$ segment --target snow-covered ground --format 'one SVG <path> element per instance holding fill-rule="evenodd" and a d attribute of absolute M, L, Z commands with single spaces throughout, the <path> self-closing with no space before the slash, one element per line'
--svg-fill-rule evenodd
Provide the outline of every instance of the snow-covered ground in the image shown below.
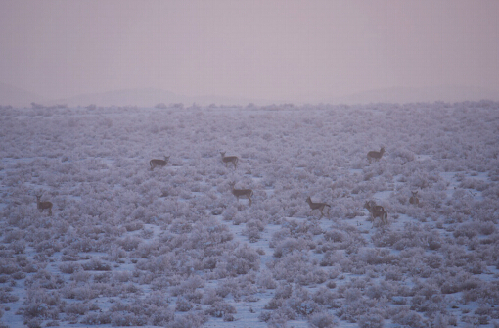
<path fill-rule="evenodd" d="M 482 101 L 458 103 L 381 104 L 365 106 L 273 106 L 267 107 L 142 109 L 138 108 L 0 109 L 0 324 L 7 327 L 87 326 L 242 327 L 450 327 L 499 327 L 499 159 L 499 103 Z M 364 204 L 372 199 L 388 211 L 388 223 L 383 225 L 379 219 L 372 222 Z M 247 199 L 236 200 L 228 183 L 234 181 L 237 188 L 253 189 L 251 207 Z M 311 211 L 305 200 L 309 195 L 313 201 L 330 204 L 321 219 L 319 211 Z M 53 203 L 52 215 L 37 210 L 36 194 Z M 383 147 L 387 150 L 381 160 L 370 164 L 365 154 Z M 238 168 L 223 165 L 220 152 L 239 157 Z M 171 156 L 168 165 L 150 170 L 149 160 Z M 410 204 L 411 191 L 418 191 L 419 205 Z"/>

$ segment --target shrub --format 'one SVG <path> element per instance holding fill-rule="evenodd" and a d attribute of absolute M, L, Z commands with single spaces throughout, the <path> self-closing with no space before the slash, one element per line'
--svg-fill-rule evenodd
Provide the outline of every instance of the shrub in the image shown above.
<path fill-rule="evenodd" d="M 177 311 L 186 312 L 191 310 L 194 306 L 194 305 L 185 299 L 183 298 L 178 298 L 176 303 L 175 310 Z"/>
<path fill-rule="evenodd" d="M 470 239 L 474 238 L 477 234 L 477 224 L 473 223 L 464 223 L 459 226 L 453 233 L 454 238 L 458 238 L 462 236 L 464 236 Z"/>
<path fill-rule="evenodd" d="M 203 326 L 207 319 L 204 314 L 199 312 L 197 313 L 191 313 L 192 311 L 184 315 L 178 315 L 173 318 L 175 319 L 171 321 L 165 326 L 168 328 L 199 328 Z"/>
<path fill-rule="evenodd" d="M 426 327 L 426 325 L 421 315 L 418 314 L 418 313 L 411 310 L 400 310 L 399 313 L 394 316 L 393 316 L 392 320 L 393 322 L 404 326 L 418 328 L 422 328 Z"/>
<path fill-rule="evenodd" d="M 136 237 L 131 237 L 127 236 L 122 240 L 117 243 L 126 251 L 131 251 L 136 250 L 141 242 L 141 239 L 140 239 Z"/>
<path fill-rule="evenodd" d="M 29 328 L 39 328 L 43 327 L 41 325 L 42 321 L 38 319 L 31 319 L 26 322 L 26 326 Z"/>
<path fill-rule="evenodd" d="M 106 312 L 102 313 L 91 313 L 86 315 L 81 321 L 81 323 L 89 325 L 99 325 L 110 324 L 112 323 L 111 312 Z"/>
<path fill-rule="evenodd" d="M 216 294 L 218 293 L 213 289 L 209 288 L 210 289 L 206 289 L 203 296 L 203 304 L 208 305 L 212 305 L 217 302 L 221 302 L 222 301 L 222 297 Z"/>
<path fill-rule="evenodd" d="M 308 317 L 308 322 L 311 327 L 316 328 L 323 328 L 334 327 L 338 325 L 338 323 L 335 319 L 335 317 L 331 314 L 330 313 L 318 312 L 319 313 L 314 313 Z"/>
<path fill-rule="evenodd" d="M 365 315 L 361 315 L 359 318 L 358 324 L 359 328 L 383 328 L 384 326 L 384 319 L 380 314 L 374 313 L 370 313 Z"/>
<path fill-rule="evenodd" d="M 237 313 L 237 311 L 235 307 L 222 301 L 223 302 L 217 302 L 211 305 L 210 306 L 209 308 L 205 310 L 205 314 L 216 317 L 223 317 L 228 314 L 232 314 Z"/>
<path fill-rule="evenodd" d="M 8 275 L 21 271 L 21 268 L 15 263 L 11 260 L 7 259 L 0 259 L 0 274 L 4 274 Z"/>
<path fill-rule="evenodd" d="M 72 303 L 65 306 L 64 309 L 66 313 L 75 313 L 73 314 L 83 315 L 87 313 L 89 309 L 88 305 L 83 303 Z"/>
<path fill-rule="evenodd" d="M 277 284 L 273 277 L 271 272 L 267 270 L 264 270 L 264 271 L 260 273 L 257 280 L 257 284 L 262 287 L 268 289 L 275 289 L 277 286 Z"/>
<path fill-rule="evenodd" d="M 63 263 L 59 265 L 59 267 L 60 271 L 67 274 L 71 274 L 82 269 L 82 267 L 79 263 L 75 262 L 63 262 Z"/>
<path fill-rule="evenodd" d="M 111 322 L 112 326 L 143 326 L 147 324 L 147 317 L 142 315 L 136 315 L 132 313 L 112 313 L 111 316 Z"/>
<path fill-rule="evenodd" d="M 89 271 L 87 270 L 98 271 L 111 271 L 112 269 L 111 265 L 107 263 L 102 262 L 102 260 L 98 259 L 91 259 L 91 260 L 82 264 L 83 269 Z"/>
<path fill-rule="evenodd" d="M 312 299 L 316 304 L 327 306 L 331 306 L 336 298 L 337 298 L 337 295 L 324 286 L 322 286 L 313 294 Z"/>
<path fill-rule="evenodd" d="M 231 275 L 246 274 L 251 270 L 257 271 L 259 269 L 260 259 L 258 253 L 247 245 L 235 249 L 234 255 L 229 256 L 227 260 L 227 270 Z"/>
<path fill-rule="evenodd" d="M 150 323 L 156 326 L 161 326 L 166 327 L 168 323 L 173 321 L 174 319 L 174 311 L 168 308 L 166 308 L 158 307 L 158 308 L 151 312 Z"/>

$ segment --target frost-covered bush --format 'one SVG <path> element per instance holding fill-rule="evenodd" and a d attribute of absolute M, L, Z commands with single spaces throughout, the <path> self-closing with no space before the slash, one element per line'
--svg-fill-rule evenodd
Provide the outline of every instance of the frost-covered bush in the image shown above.
<path fill-rule="evenodd" d="M 323 306 L 330 307 L 332 306 L 335 299 L 337 299 L 337 295 L 327 288 L 322 286 L 315 292 L 312 296 L 313 301 L 318 304 Z"/>
<path fill-rule="evenodd" d="M 325 252 L 323 257 L 320 262 L 320 266 L 333 266 L 339 263 L 341 256 L 334 251 L 330 251 L 330 250 Z"/>
<path fill-rule="evenodd" d="M 8 259 L 2 258 L 0 260 L 0 274 L 5 274 L 9 275 L 22 270 L 20 266 L 12 259 Z"/>
<path fill-rule="evenodd" d="M 169 322 L 166 326 L 168 328 L 197 328 L 202 327 L 207 320 L 206 315 L 200 312 L 193 313 L 191 311 L 186 314 L 182 315 L 175 315 L 173 320 Z"/>
<path fill-rule="evenodd" d="M 281 259 L 275 259 L 272 261 L 267 263 L 267 265 L 272 272 L 275 279 L 284 279 L 289 282 L 295 282 L 301 285 L 308 285 L 314 283 L 323 283 L 328 279 L 328 275 L 326 271 L 314 265 L 310 264 L 309 260 L 305 257 L 303 253 L 294 253 Z"/>
<path fill-rule="evenodd" d="M 185 312 L 186 312 L 192 309 L 194 306 L 192 303 L 185 299 L 180 297 L 181 298 L 178 298 L 176 302 L 175 309 L 176 311 Z"/>
<path fill-rule="evenodd" d="M 204 291 L 202 303 L 205 305 L 211 305 L 215 303 L 215 302 L 219 302 L 222 301 L 222 297 L 218 295 L 216 290 L 211 288 L 208 288 Z"/>
<path fill-rule="evenodd" d="M 392 317 L 392 321 L 397 324 L 399 324 L 405 326 L 417 328 L 421 328 L 426 327 L 426 323 L 421 315 L 414 311 L 402 309 Z"/>
<path fill-rule="evenodd" d="M 375 304 L 374 302 L 370 302 L 362 298 L 360 293 L 354 291 L 348 290 L 346 296 L 346 302 L 337 310 L 336 314 L 341 320 L 345 320 L 353 323 L 358 321 L 361 315 L 365 315 L 371 311 Z"/>
<path fill-rule="evenodd" d="M 143 326 L 147 324 L 147 318 L 146 316 L 136 315 L 132 313 L 119 313 L 113 312 L 111 315 L 111 325 L 120 327 L 123 326 Z"/>
<path fill-rule="evenodd" d="M 89 310 L 88 304 L 82 303 L 69 303 L 71 304 L 66 304 L 64 307 L 64 311 L 67 313 L 71 314 L 71 313 L 75 314 L 82 315 L 86 314 Z"/>
<path fill-rule="evenodd" d="M 474 238 L 477 234 L 477 223 L 473 223 L 469 222 L 471 223 L 464 223 L 458 226 L 456 230 L 454 230 L 453 234 L 456 239 L 462 236 L 464 236 L 470 239 Z"/>
<path fill-rule="evenodd" d="M 251 248 L 247 244 L 236 249 L 233 254 L 228 256 L 227 259 L 226 269 L 230 275 L 247 274 L 251 269 L 256 271 L 259 269 L 260 261 L 259 255 Z"/>
<path fill-rule="evenodd" d="M 63 263 L 59 265 L 59 267 L 60 271 L 67 274 L 71 274 L 75 272 L 83 269 L 81 265 L 79 263 L 75 262 L 63 262 Z"/>
<path fill-rule="evenodd" d="M 370 314 L 362 315 L 359 317 L 358 324 L 359 328 L 383 328 L 384 326 L 384 320 L 383 316 L 377 313 L 368 313 Z"/>
<path fill-rule="evenodd" d="M 338 323 L 335 317 L 331 314 L 326 312 L 327 313 L 321 312 L 316 312 L 318 313 L 314 313 L 308 317 L 308 322 L 310 326 L 310 327 L 317 328 L 321 328 L 334 327 L 338 325 Z"/>
<path fill-rule="evenodd" d="M 245 230 L 244 228 L 243 233 L 244 234 L 248 236 L 250 242 L 253 243 L 259 240 L 260 238 L 260 234 L 264 229 L 264 225 L 261 220 L 255 219 L 251 219 L 247 222 Z"/>
<path fill-rule="evenodd" d="M 96 325 L 111 324 L 112 321 L 110 312 L 105 312 L 101 313 L 90 313 L 85 316 L 81 321 L 81 323 L 89 325 Z"/>
<path fill-rule="evenodd" d="M 112 269 L 111 265 L 108 263 L 106 263 L 100 259 L 92 258 L 91 260 L 86 262 L 82 263 L 82 267 L 84 270 L 101 271 L 111 271 Z"/>
<path fill-rule="evenodd" d="M 307 250 L 307 245 L 306 243 L 303 239 L 287 238 L 282 241 L 278 243 L 275 249 L 274 254 L 273 256 L 277 258 L 281 258 L 288 255 L 293 253 L 295 251 L 299 252 L 301 250 Z"/>
<path fill-rule="evenodd" d="M 277 283 L 272 276 L 271 272 L 267 270 L 262 270 L 264 271 L 260 271 L 260 273 L 257 279 L 257 284 L 261 287 L 265 288 L 266 289 L 274 289 L 277 287 Z"/>
<path fill-rule="evenodd" d="M 222 301 L 220 302 L 216 302 L 212 304 L 211 304 L 209 308 L 205 310 L 205 314 L 216 317 L 224 317 L 230 314 L 238 313 L 235 307 Z"/>

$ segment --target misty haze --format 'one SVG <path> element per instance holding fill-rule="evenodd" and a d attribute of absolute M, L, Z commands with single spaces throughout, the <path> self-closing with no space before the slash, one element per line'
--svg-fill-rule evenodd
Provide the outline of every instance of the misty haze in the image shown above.
<path fill-rule="evenodd" d="M 498 1 L 252 1 L 26 1 L 0 2 L 0 327 L 161 327 L 174 328 L 219 327 L 362 327 L 499 327 L 499 32 Z"/>

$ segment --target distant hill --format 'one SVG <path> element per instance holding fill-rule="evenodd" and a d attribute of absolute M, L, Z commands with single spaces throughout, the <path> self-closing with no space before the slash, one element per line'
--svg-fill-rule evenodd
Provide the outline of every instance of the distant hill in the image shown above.
<path fill-rule="evenodd" d="M 252 102 L 259 105 L 268 103 L 264 101 L 253 101 L 248 99 L 213 96 L 200 96 L 196 97 L 179 95 L 172 92 L 154 88 L 138 88 L 136 89 L 130 89 L 116 90 L 103 93 L 83 94 L 64 99 L 60 99 L 48 101 L 46 105 L 66 104 L 71 107 L 82 106 L 84 107 L 93 104 L 100 106 L 126 106 L 153 107 L 161 103 L 167 105 L 175 103 L 183 103 L 186 107 L 195 103 L 202 106 L 207 106 L 211 104 L 222 105 L 247 105 Z"/>
<path fill-rule="evenodd" d="M 499 92 L 482 88 L 475 87 L 455 86 L 442 86 L 438 87 L 414 88 L 403 88 L 403 87 L 372 90 L 358 93 L 343 97 L 332 99 L 327 102 L 334 103 L 357 104 L 380 103 L 399 103 L 432 102 L 438 101 L 449 102 L 475 101 L 484 100 L 488 100 L 499 101 Z"/>
<path fill-rule="evenodd" d="M 34 102 L 37 103 L 45 100 L 42 96 L 32 93 L 20 88 L 7 84 L 0 82 L 0 106 L 6 106 L 10 105 L 14 107 L 31 107 L 30 103 Z"/>
<path fill-rule="evenodd" d="M 187 107 L 195 103 L 201 106 L 207 106 L 211 104 L 219 105 L 238 105 L 245 106 L 251 103 L 260 106 L 275 104 L 292 103 L 299 105 L 303 103 L 292 99 L 282 101 L 216 96 L 200 96 L 196 97 L 180 95 L 157 88 L 142 88 L 117 90 L 100 93 L 83 94 L 63 99 L 48 100 L 41 96 L 13 86 L 0 82 L 0 106 L 31 107 L 32 102 L 38 103 L 45 106 L 64 105 L 71 107 L 95 105 L 100 106 L 125 106 L 154 107 L 161 103 L 168 105 L 178 103 L 182 103 Z M 315 101 L 311 100 L 304 103 L 315 104 L 319 103 L 342 104 L 396 103 L 432 102 L 436 101 L 453 102 L 488 100 L 499 101 L 499 92 L 482 88 L 455 86 L 444 86 L 446 87 L 423 88 L 393 88 L 372 90 L 358 93 L 343 97 L 323 97 Z"/>
<path fill-rule="evenodd" d="M 69 98 L 53 100 L 48 101 L 47 105 L 66 104 L 70 107 L 82 106 L 84 107 L 93 104 L 100 106 L 128 106 L 149 107 L 153 107 L 160 103 L 165 103 L 165 104 L 181 102 L 182 101 L 182 97 L 170 92 L 158 89 L 150 88 L 146 88 L 142 89 L 126 89 L 110 91 L 109 92 L 85 94 L 77 95 Z"/>

